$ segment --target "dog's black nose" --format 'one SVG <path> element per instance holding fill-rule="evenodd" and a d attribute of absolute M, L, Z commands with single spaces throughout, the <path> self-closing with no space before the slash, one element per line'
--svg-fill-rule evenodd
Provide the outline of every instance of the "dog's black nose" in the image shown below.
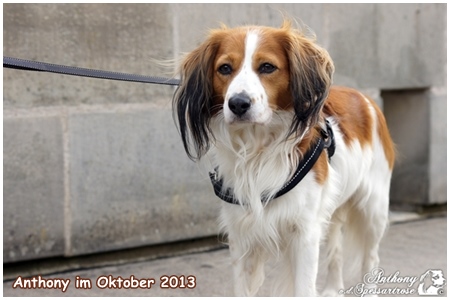
<path fill-rule="evenodd" d="M 243 115 L 250 109 L 251 105 L 251 100 L 249 96 L 244 93 L 240 93 L 233 96 L 229 99 L 228 105 L 231 111 L 236 115 L 240 117 Z"/>

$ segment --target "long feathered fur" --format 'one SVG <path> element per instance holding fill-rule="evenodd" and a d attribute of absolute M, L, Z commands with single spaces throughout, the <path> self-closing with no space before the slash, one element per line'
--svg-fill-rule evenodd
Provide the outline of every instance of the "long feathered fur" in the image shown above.
<path fill-rule="evenodd" d="M 213 64 L 218 43 L 215 39 L 210 38 L 196 49 L 188 54 L 185 58 L 181 68 L 181 83 L 175 93 L 173 102 L 175 118 L 178 120 L 178 124 L 185 150 L 189 157 L 194 160 L 199 159 L 209 150 L 210 145 L 211 131 L 209 127 L 209 123 L 212 116 L 213 96 L 212 80 Z"/>
<path fill-rule="evenodd" d="M 181 68 L 181 84 L 174 95 L 173 102 L 175 118 L 177 120 L 184 147 L 189 157 L 194 160 L 198 160 L 207 153 L 210 148 L 210 142 L 214 137 L 210 127 L 210 122 L 214 112 L 221 111 L 216 105 L 215 98 L 219 96 L 214 94 L 212 81 L 214 69 L 213 64 L 220 41 L 228 28 L 222 25 L 222 28 L 211 31 L 209 37 L 199 46 L 184 58 Z M 287 138 L 293 134 L 300 135 L 304 133 L 308 127 L 313 127 L 319 120 L 321 110 L 331 85 L 334 68 L 332 61 L 327 51 L 315 44 L 314 37 L 308 37 L 302 31 L 293 29 L 290 21 L 285 20 L 281 28 L 284 32 L 280 37 L 280 41 L 284 46 L 289 59 L 291 77 L 290 88 L 293 101 L 294 115 L 290 128 L 286 133 Z"/>

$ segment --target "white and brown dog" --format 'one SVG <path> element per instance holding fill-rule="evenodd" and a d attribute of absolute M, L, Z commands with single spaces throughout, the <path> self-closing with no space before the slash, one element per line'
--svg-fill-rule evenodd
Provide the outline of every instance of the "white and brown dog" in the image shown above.
<path fill-rule="evenodd" d="M 315 296 L 320 243 L 324 239 L 327 243 L 328 273 L 323 295 L 336 295 L 343 287 L 343 240 L 346 235 L 345 252 L 361 256 L 360 271 L 367 273 L 379 265 L 378 247 L 388 222 L 389 190 L 395 152 L 384 117 L 374 101 L 355 90 L 343 87 L 331 87 L 334 66 L 328 53 L 300 30 L 294 29 L 288 20 L 279 28 L 252 26 L 214 29 L 200 46 L 185 57 L 181 66 L 181 83 L 174 97 L 174 107 L 185 150 L 192 159 L 199 159 L 207 154 L 215 171 L 211 177 L 217 195 L 224 199 L 221 215 L 221 222 L 228 236 L 234 271 L 235 295 L 255 295 L 263 283 L 265 262 L 270 258 L 275 258 L 279 275 L 274 277 L 274 294 Z"/>

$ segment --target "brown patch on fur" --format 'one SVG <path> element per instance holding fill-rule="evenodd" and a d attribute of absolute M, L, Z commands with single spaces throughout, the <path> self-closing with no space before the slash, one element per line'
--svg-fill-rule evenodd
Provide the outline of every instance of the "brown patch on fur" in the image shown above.
<path fill-rule="evenodd" d="M 212 73 L 214 101 L 214 105 L 219 105 L 223 104 L 225 95 L 230 84 L 233 79 L 238 73 L 242 66 L 245 54 L 245 40 L 247 32 L 246 28 L 235 28 L 231 29 L 225 28 L 218 29 L 211 32 L 210 39 L 214 39 L 218 41 L 218 49 L 214 58 L 214 62 L 212 65 Z M 232 74 L 226 75 L 220 74 L 218 70 L 224 64 L 230 65 L 232 70 Z"/>
<path fill-rule="evenodd" d="M 320 184 L 324 184 L 328 177 L 328 167 L 329 167 L 327 150 L 326 152 L 325 148 L 324 150 L 314 165 L 312 169 L 314 172 L 316 181 Z M 315 128 L 309 132 L 302 140 L 298 146 L 299 150 L 302 154 L 302 158 L 308 150 L 315 145 L 315 143 L 321 136 L 320 132 L 320 128 Z"/>
<path fill-rule="evenodd" d="M 362 146 L 372 143 L 373 137 L 373 120 L 367 103 L 363 96 L 357 91 L 349 88 L 341 87 L 332 87 L 328 97 L 324 105 L 323 112 L 328 116 L 333 116 L 336 120 L 342 133 L 347 147 L 353 140 L 357 139 L 360 142 Z"/>
<path fill-rule="evenodd" d="M 268 74 L 260 74 L 259 77 L 268 97 L 270 107 L 274 110 L 285 110 L 293 107 L 293 100 L 289 85 L 290 83 L 290 67 L 285 45 L 282 42 L 288 38 L 289 32 L 288 30 L 282 28 L 278 29 L 272 28 L 261 28 L 259 31 L 259 43 L 253 58 L 253 68 L 257 74 L 258 73 L 258 69 L 262 64 L 267 63 L 271 64 L 277 68 L 275 72 Z"/>
<path fill-rule="evenodd" d="M 390 135 L 385 118 L 381 110 L 372 99 L 368 99 L 372 102 L 375 109 L 378 121 L 377 131 L 384 149 L 385 155 L 389 165 L 390 170 L 392 170 L 394 166 L 396 153 L 395 146 Z"/>
<path fill-rule="evenodd" d="M 314 172 L 316 180 L 319 184 L 323 185 L 326 181 L 328 177 L 328 166 L 329 168 L 328 159 L 328 155 L 326 151 L 323 151 L 316 163 L 314 165 L 312 169 Z"/>
<path fill-rule="evenodd" d="M 375 101 L 368 97 L 364 97 L 361 93 L 353 89 L 344 87 L 332 87 L 324 106 L 323 111 L 326 115 L 334 117 L 338 123 L 347 147 L 353 140 L 357 139 L 363 145 L 372 144 L 373 138 L 373 131 L 374 121 L 369 109 L 369 104 L 373 107 L 376 113 L 377 131 L 382 144 L 389 167 L 392 170 L 395 160 L 395 147 L 393 143 L 383 114 Z"/>

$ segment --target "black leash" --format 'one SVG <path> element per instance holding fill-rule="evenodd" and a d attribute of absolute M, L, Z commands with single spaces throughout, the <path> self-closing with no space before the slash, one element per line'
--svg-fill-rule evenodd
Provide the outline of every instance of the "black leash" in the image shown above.
<path fill-rule="evenodd" d="M 54 73 L 77 76 L 122 81 L 146 83 L 169 85 L 179 85 L 180 80 L 173 78 L 169 78 L 149 76 L 131 74 L 107 71 L 83 68 L 60 65 L 14 58 L 3 56 L 3 67 L 7 68 L 31 71 L 47 72 Z"/>

